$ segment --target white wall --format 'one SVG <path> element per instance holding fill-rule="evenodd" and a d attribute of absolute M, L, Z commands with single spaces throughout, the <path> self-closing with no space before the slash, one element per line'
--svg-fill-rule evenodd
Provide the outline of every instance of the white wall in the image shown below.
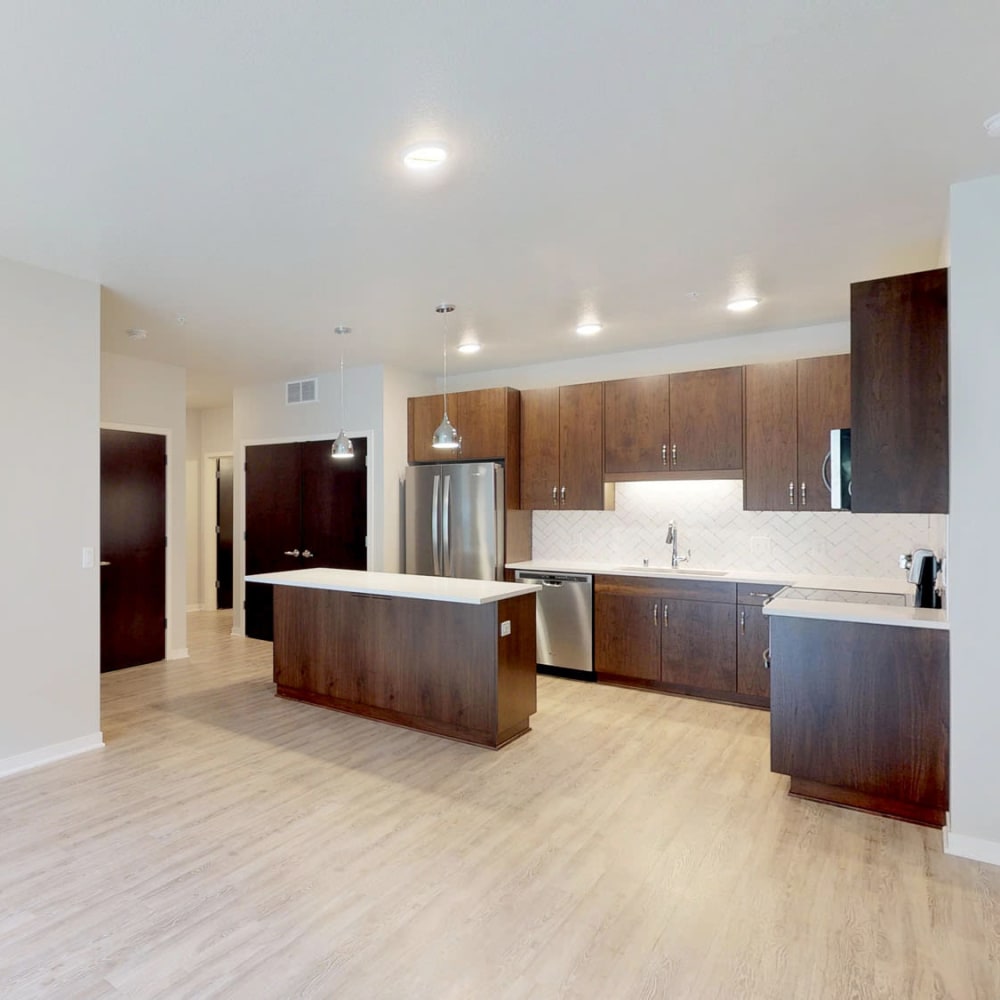
<path fill-rule="evenodd" d="M 186 638 L 186 474 L 185 459 L 187 443 L 185 397 L 187 376 L 182 368 L 106 353 L 101 354 L 101 395 L 100 420 L 102 425 L 113 425 L 152 432 L 167 430 L 168 434 L 167 513 L 168 548 L 167 555 L 167 658 L 187 657 Z"/>
<path fill-rule="evenodd" d="M 186 410 L 185 493 L 186 582 L 186 594 L 187 610 L 199 610 L 204 607 L 205 597 L 202 589 L 203 559 L 201 540 L 202 528 L 201 492 L 202 488 L 202 410 Z"/>
<path fill-rule="evenodd" d="M 198 410 L 201 420 L 201 451 L 203 455 L 210 455 L 231 454 L 233 450 L 233 410 L 232 405 L 225 407 Z"/>
<path fill-rule="evenodd" d="M 669 345 L 659 348 L 606 354 L 566 361 L 492 370 L 464 375 L 459 372 L 449 373 L 449 391 L 501 386 L 526 389 L 608 380 L 654 374 L 695 370 L 846 353 L 850 352 L 850 325 L 845 321 L 835 323 L 683 344 Z M 608 335 L 608 349 L 613 350 L 613 338 Z"/>
<path fill-rule="evenodd" d="M 1000 392 L 997 385 L 1000 368 L 1000 176 L 952 186 L 951 196 L 949 299 L 950 505 L 948 578 L 949 582 L 951 637 L 951 759 L 949 852 L 1000 864 L 1000 675 L 997 636 L 997 579 L 995 551 L 997 539 L 997 498 L 1000 493 Z"/>
<path fill-rule="evenodd" d="M 313 403 L 286 405 L 285 400 L 285 382 L 278 382 L 239 387 L 234 392 L 233 410 L 235 543 L 234 548 L 234 630 L 238 635 L 243 629 L 242 601 L 243 597 L 244 554 L 242 540 L 245 524 L 243 463 L 245 446 L 257 443 L 334 438 L 340 429 L 341 413 L 339 371 L 318 374 L 318 401 Z M 345 429 L 351 437 L 369 436 L 369 481 L 372 485 L 369 505 L 372 515 L 369 525 L 369 568 L 377 570 L 383 566 L 383 540 L 386 497 L 382 485 L 385 480 L 383 453 L 383 370 L 380 365 L 345 369 Z"/>
<path fill-rule="evenodd" d="M 100 526 L 99 388 L 100 286 L 7 260 L 0 260 L 0 444 L 5 470 L 0 499 L 0 544 L 4 569 L 0 583 L 0 775 L 100 745 L 99 568 L 81 568 L 84 546 L 98 558 Z"/>

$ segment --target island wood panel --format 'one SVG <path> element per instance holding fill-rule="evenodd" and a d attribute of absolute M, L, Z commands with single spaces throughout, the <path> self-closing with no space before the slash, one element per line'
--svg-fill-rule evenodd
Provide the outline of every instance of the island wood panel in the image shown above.
<path fill-rule="evenodd" d="M 495 748 L 528 730 L 528 718 L 534 710 L 535 658 L 534 595 L 523 595 L 504 602 L 474 605 L 350 593 L 302 587 L 275 587 L 274 677 L 278 695 Z M 511 612 L 512 634 L 499 639 L 499 606 Z"/>
<path fill-rule="evenodd" d="M 948 721 L 949 709 L 948 632 L 938 630 L 774 616 L 771 620 L 771 770 L 792 776 L 792 792 L 938 826 L 943 825 L 948 804 Z"/>
<path fill-rule="evenodd" d="M 830 492 L 823 479 L 823 466 L 830 449 L 830 430 L 851 427 L 851 355 L 835 355 L 818 358 L 802 359 L 797 362 L 797 430 L 798 510 L 822 511 L 830 509 Z"/>
<path fill-rule="evenodd" d="M 661 682 L 684 688 L 735 694 L 737 690 L 736 646 L 736 605 L 687 600 L 664 600 L 661 609 L 662 644 L 661 651 Z"/>
<path fill-rule="evenodd" d="M 852 444 L 852 509 L 857 512 L 891 512 L 946 513 L 948 509 L 948 272 L 945 268 L 851 284 Z"/>
<path fill-rule="evenodd" d="M 521 509 L 557 509 L 559 481 L 559 387 L 541 389 L 525 390 L 520 393 L 521 433 Z"/>
<path fill-rule="evenodd" d="M 733 470 L 742 468 L 743 454 L 743 367 L 731 367 L 671 375 L 670 385 L 670 418 L 671 448 L 676 447 L 676 459 L 671 455 L 672 471 Z"/>
<path fill-rule="evenodd" d="M 597 382 L 562 387 L 559 391 L 559 435 L 560 505 L 562 509 L 585 510 L 601 510 L 608 506 L 603 478 L 603 383 Z"/>
<path fill-rule="evenodd" d="M 669 469 L 670 420 L 669 403 L 670 375 L 660 375 L 604 382 L 604 467 L 606 473 L 666 473 Z"/>
<path fill-rule="evenodd" d="M 797 440 L 797 366 L 795 361 L 770 364 L 751 365 L 745 368 L 745 445 L 744 510 L 796 510 L 798 497 Z"/>

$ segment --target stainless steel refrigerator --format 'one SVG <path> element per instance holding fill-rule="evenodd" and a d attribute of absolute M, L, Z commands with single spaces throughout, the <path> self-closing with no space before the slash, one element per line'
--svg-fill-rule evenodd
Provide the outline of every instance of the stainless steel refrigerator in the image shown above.
<path fill-rule="evenodd" d="M 446 464 L 407 467 L 405 484 L 405 567 L 407 573 L 475 579 L 503 579 L 504 535 L 504 470 L 502 465 L 494 463 L 450 463 Z"/>

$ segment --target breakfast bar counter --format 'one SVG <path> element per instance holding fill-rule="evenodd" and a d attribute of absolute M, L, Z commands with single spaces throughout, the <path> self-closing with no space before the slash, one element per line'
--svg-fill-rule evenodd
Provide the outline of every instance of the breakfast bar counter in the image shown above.
<path fill-rule="evenodd" d="M 277 695 L 496 749 L 529 731 L 529 717 L 536 711 L 535 585 L 316 568 L 248 576 L 247 581 L 274 585 L 274 677 Z"/>

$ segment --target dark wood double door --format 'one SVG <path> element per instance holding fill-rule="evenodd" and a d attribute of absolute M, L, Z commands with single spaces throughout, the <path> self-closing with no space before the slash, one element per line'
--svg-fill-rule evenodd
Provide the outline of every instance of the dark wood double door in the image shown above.
<path fill-rule="evenodd" d="M 251 446 L 246 449 L 246 575 L 318 567 L 365 570 L 367 566 L 367 499 L 366 438 L 353 439 L 354 457 L 348 460 L 331 458 L 332 440 Z M 273 589 L 267 585 L 247 583 L 245 597 L 245 632 L 248 637 L 273 641 Z"/>

